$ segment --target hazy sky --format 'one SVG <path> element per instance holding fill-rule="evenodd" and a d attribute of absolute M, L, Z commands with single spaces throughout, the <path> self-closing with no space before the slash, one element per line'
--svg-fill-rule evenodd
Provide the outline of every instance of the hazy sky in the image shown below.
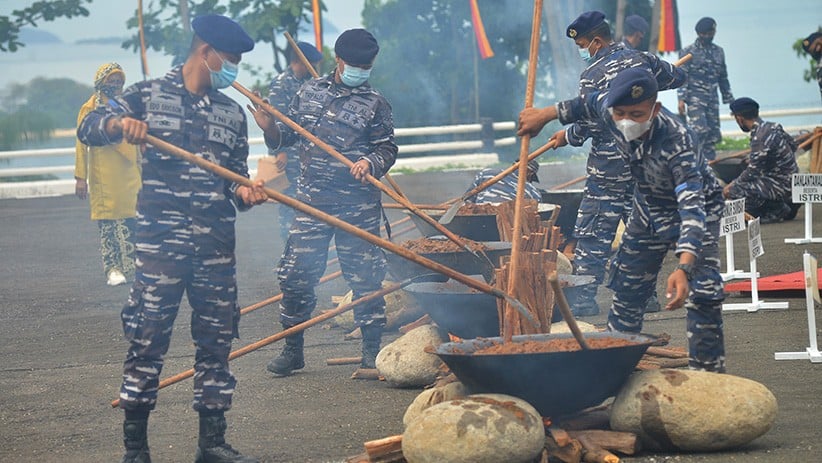
<path fill-rule="evenodd" d="M 74 42 L 78 40 L 103 37 L 121 37 L 130 36 L 132 32 L 126 31 L 125 22 L 132 16 L 138 0 L 96 0 L 88 6 L 90 13 L 89 17 L 81 17 L 69 19 L 62 19 L 50 22 L 42 22 L 38 24 L 38 29 L 50 32 L 56 35 L 65 42 Z M 340 31 L 354 27 L 360 27 L 363 0 L 325 0 L 328 10 L 325 14 L 324 20 L 331 21 Z M 33 0 L 0 0 L 0 14 L 7 15 L 14 10 L 24 8 L 32 4 Z M 150 0 L 144 0 L 144 6 L 146 8 Z"/>

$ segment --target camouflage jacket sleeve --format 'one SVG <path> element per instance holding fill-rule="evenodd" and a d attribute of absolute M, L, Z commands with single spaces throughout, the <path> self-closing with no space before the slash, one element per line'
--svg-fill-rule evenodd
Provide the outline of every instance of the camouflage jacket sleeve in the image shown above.
<path fill-rule="evenodd" d="M 688 93 L 688 85 L 682 85 L 677 88 L 677 96 L 678 100 L 686 100 Z M 691 52 L 690 47 L 686 47 L 679 51 L 679 59 Z M 687 75 L 690 66 L 689 63 L 686 63 L 677 68 Z"/>
<path fill-rule="evenodd" d="M 681 224 L 679 236 L 674 253 L 678 256 L 683 252 L 688 252 L 696 256 L 700 254 L 702 247 L 702 240 L 705 233 L 706 214 L 702 175 L 697 167 L 697 161 L 695 153 L 687 146 L 683 146 L 683 150 L 675 153 L 669 161 L 670 169 L 672 173 Z"/>
<path fill-rule="evenodd" d="M 684 69 L 673 65 L 672 63 L 660 59 L 655 55 L 648 53 L 643 53 L 653 74 L 657 80 L 659 91 L 675 89 L 681 89 L 687 80 L 687 74 Z"/>
<path fill-rule="evenodd" d="M 398 149 L 394 139 L 394 128 L 392 108 L 384 98 L 379 105 L 368 129 L 368 134 L 369 142 L 373 148 L 370 153 L 365 155 L 360 159 L 365 159 L 371 164 L 371 173 L 374 177 L 379 178 L 386 174 L 395 163 Z"/>
<path fill-rule="evenodd" d="M 582 124 L 574 123 L 565 128 L 565 133 L 566 139 L 569 145 L 574 146 L 581 146 L 587 139 L 591 137 L 590 131 L 585 127 Z"/>
<path fill-rule="evenodd" d="M 242 117 L 242 122 L 240 125 L 240 135 L 229 158 L 226 167 L 235 173 L 249 179 L 248 165 L 247 161 L 249 153 L 248 134 L 247 118 L 244 111 L 240 110 Z M 234 182 L 226 182 L 227 195 L 234 203 L 236 208 L 240 211 L 248 211 L 253 205 L 245 204 L 236 194 L 237 189 L 240 185 Z"/>
<path fill-rule="evenodd" d="M 607 92 L 593 92 L 584 96 L 580 96 L 575 98 L 557 103 L 557 108 L 558 120 L 564 125 L 570 124 L 584 119 L 591 120 L 602 120 L 601 111 L 605 111 L 603 99 Z"/>
<path fill-rule="evenodd" d="M 723 104 L 730 104 L 734 99 L 732 94 L 727 72 L 724 52 L 723 48 L 719 48 L 719 67 L 718 84 L 722 98 Z"/>
<path fill-rule="evenodd" d="M 125 116 L 142 119 L 145 105 L 142 99 L 140 84 L 135 84 L 125 89 L 122 95 L 110 100 L 110 104 L 100 106 L 86 115 L 78 125 L 77 138 L 84 144 L 90 146 L 102 146 L 121 142 L 123 136 L 109 137 L 105 129 L 107 123 L 111 118 Z"/>

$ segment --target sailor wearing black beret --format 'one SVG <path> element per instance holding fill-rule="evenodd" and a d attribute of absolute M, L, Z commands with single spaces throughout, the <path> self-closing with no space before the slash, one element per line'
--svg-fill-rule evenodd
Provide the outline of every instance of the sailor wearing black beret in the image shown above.
<path fill-rule="evenodd" d="M 589 62 L 602 49 L 606 47 L 611 40 L 610 26 L 605 19 L 604 13 L 597 11 L 588 11 L 583 13 L 572 22 L 566 29 L 566 36 L 574 40 L 579 49 L 580 55 L 584 61 Z M 594 49 L 590 50 L 593 45 Z"/>
<path fill-rule="evenodd" d="M 626 17 L 624 23 L 624 31 L 623 44 L 627 47 L 635 49 L 638 49 L 649 30 L 649 24 L 642 16 L 636 15 L 631 15 Z"/>
<path fill-rule="evenodd" d="M 820 91 L 821 96 L 822 94 L 822 32 L 817 31 L 807 36 L 802 42 L 802 46 L 805 51 L 810 54 L 813 59 L 817 61 L 816 72 L 816 76 Z"/>
<path fill-rule="evenodd" d="M 737 115 L 747 113 L 754 111 L 758 111 L 759 105 L 756 101 L 748 97 L 742 97 L 734 100 L 730 105 L 731 115 Z"/>

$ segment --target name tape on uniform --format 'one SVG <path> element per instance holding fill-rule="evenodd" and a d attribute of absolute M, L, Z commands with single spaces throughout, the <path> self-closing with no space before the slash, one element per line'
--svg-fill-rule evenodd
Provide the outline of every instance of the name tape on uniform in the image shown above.
<path fill-rule="evenodd" d="M 793 174 L 792 179 L 792 203 L 822 203 L 822 174 Z"/>
<path fill-rule="evenodd" d="M 750 259 L 753 260 L 763 255 L 764 255 L 764 249 L 761 238 L 761 232 L 760 219 L 756 218 L 748 222 L 748 231 L 749 247 Z"/>
<path fill-rule="evenodd" d="M 720 225 L 720 236 L 723 236 L 741 231 L 745 229 L 745 198 L 727 201 L 726 201 Z"/>

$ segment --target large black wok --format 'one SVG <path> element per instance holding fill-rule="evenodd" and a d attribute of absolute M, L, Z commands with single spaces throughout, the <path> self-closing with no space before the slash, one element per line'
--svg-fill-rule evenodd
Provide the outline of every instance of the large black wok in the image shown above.
<path fill-rule="evenodd" d="M 556 224 L 560 228 L 562 233 L 568 238 L 572 237 L 577 215 L 583 196 L 583 189 L 575 189 L 573 190 L 565 190 L 553 191 L 541 190 L 542 197 L 541 201 L 545 203 L 558 204 L 561 208 Z"/>
<path fill-rule="evenodd" d="M 491 337 L 499 335 L 499 322 L 497 306 L 497 299 L 493 296 L 479 292 L 445 276 L 433 273 L 426 281 L 411 284 L 403 289 L 411 295 L 436 324 L 450 333 L 463 338 Z M 594 276 L 559 275 L 559 281 L 563 286 L 566 295 L 574 291 L 576 287 L 593 283 Z M 562 317 L 559 310 L 553 310 L 552 315 L 552 322 L 560 321 Z M 475 278 L 481 278 L 478 274 Z"/>
<path fill-rule="evenodd" d="M 717 177 L 727 184 L 733 181 L 744 171 L 747 166 L 747 164 L 744 158 L 728 158 L 726 159 L 720 160 L 712 164 L 711 166 Z"/>
<path fill-rule="evenodd" d="M 458 235 L 474 241 L 499 241 L 500 237 L 497 226 L 496 218 L 496 214 L 474 214 L 470 215 L 456 215 L 450 223 L 443 225 L 450 231 Z M 442 234 L 439 231 L 416 215 L 409 212 L 405 211 L 411 218 L 417 228 L 423 236 L 429 237 Z M 557 205 L 551 204 L 540 203 L 538 206 L 539 214 L 542 220 L 548 220 L 551 216 Z M 445 211 L 426 211 L 434 220 L 439 220 Z"/>
<path fill-rule="evenodd" d="M 461 273 L 469 275 L 484 275 L 489 281 L 493 274 L 493 268 L 488 261 L 465 250 L 459 251 L 435 253 L 420 253 L 419 255 L 451 268 Z M 397 279 L 402 280 L 431 272 L 431 270 L 392 253 L 386 253 L 389 272 Z M 511 242 L 482 242 L 486 250 L 484 251 L 488 258 L 495 267 L 499 267 L 500 258 L 505 255 L 509 255 L 511 250 Z"/>
<path fill-rule="evenodd" d="M 502 338 L 477 339 L 442 344 L 436 350 L 437 354 L 472 393 L 501 393 L 521 398 L 535 407 L 543 416 L 556 418 L 599 404 L 619 391 L 647 349 L 654 341 L 653 337 L 639 334 L 631 335 L 615 332 L 585 333 L 587 339 L 607 337 L 632 340 L 638 344 L 612 348 L 544 353 L 530 353 L 495 355 L 473 355 L 474 351 L 490 346 L 493 342 L 502 343 Z M 536 341 L 573 337 L 572 333 L 513 336 L 513 342 Z"/>

